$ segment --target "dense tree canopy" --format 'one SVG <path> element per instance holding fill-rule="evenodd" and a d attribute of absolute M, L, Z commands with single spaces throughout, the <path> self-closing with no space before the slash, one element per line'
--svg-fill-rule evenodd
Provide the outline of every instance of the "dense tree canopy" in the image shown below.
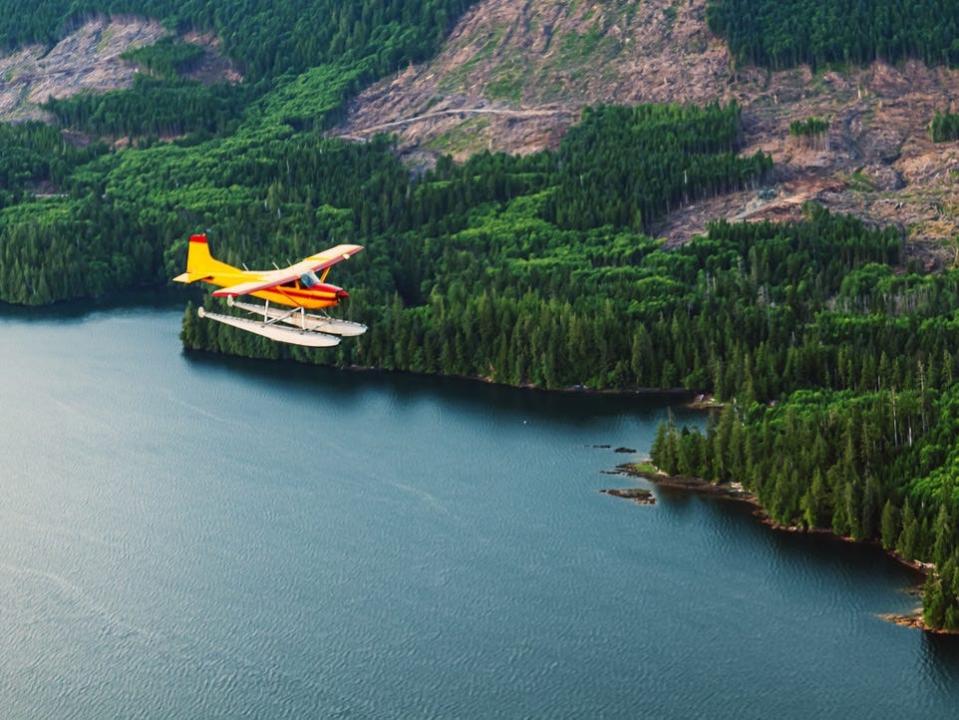
<path fill-rule="evenodd" d="M 606 224 L 646 230 L 671 209 L 707 196 L 740 188 L 761 177 L 772 166 L 769 158 L 760 154 L 748 161 L 737 158 L 735 152 L 740 126 L 739 108 L 734 104 L 722 109 L 714 106 L 704 110 L 687 106 L 649 106 L 632 108 L 603 107 L 587 110 L 583 123 L 569 132 L 558 153 L 557 161 L 563 172 L 547 205 L 547 216 L 561 226 L 585 229 Z"/>
<path fill-rule="evenodd" d="M 82 148 L 76 147 L 65 139 L 59 131 L 40 123 L 33 122 L 19 125 L 0 124 L 0 208 L 22 201 L 30 192 L 41 189 L 44 183 L 53 186 L 63 183 L 73 169 L 107 150 L 103 145 L 95 144 Z"/>
<path fill-rule="evenodd" d="M 160 19 L 173 29 L 211 31 L 222 39 L 224 51 L 242 66 L 244 73 L 253 80 L 303 72 L 308 68 L 331 62 L 347 64 L 369 60 L 369 72 L 383 75 L 404 63 L 425 57 L 437 46 L 455 19 L 471 4 L 469 0 L 284 0 L 3 0 L 0 4 L 0 46 L 11 48 L 31 42 L 54 43 L 75 23 L 93 15 L 131 13 Z"/>
<path fill-rule="evenodd" d="M 949 142 L 959 140 L 959 114 L 947 113 L 936 113 L 930 127 L 930 134 L 933 141 L 937 143 Z"/>
<path fill-rule="evenodd" d="M 727 40 L 734 55 L 741 61 L 780 69 L 804 63 L 814 65 L 857 63 L 864 64 L 880 59 L 894 62 L 907 58 L 921 59 L 932 65 L 959 63 L 959 0 L 709 0 L 707 16 L 710 28 Z"/>
<path fill-rule="evenodd" d="M 101 135 L 163 136 L 190 133 L 221 133 L 235 130 L 241 111 L 254 99 L 281 87 L 299 74 L 328 63 L 351 69 L 353 88 L 433 53 L 460 13 L 476 0 L 285 0 L 281 2 L 262 0 L 53 0 L 0 0 L 0 46 L 13 48 L 28 42 L 55 43 L 73 25 L 93 15 L 130 12 L 162 20 L 173 31 L 199 30 L 213 32 L 222 40 L 221 49 L 236 63 L 247 79 L 242 86 L 223 85 L 211 87 L 179 78 L 199 57 L 197 47 L 170 39 L 128 53 L 125 58 L 153 73 L 154 77 L 137 82 L 132 89 L 100 95 L 88 95 L 49 103 L 49 108 L 65 126 Z"/>
<path fill-rule="evenodd" d="M 718 482 L 741 482 L 756 495 L 770 517 L 781 525 L 824 529 L 858 540 L 875 540 L 905 560 L 935 563 L 924 593 L 925 623 L 959 632 L 959 493 L 956 486 L 959 409 L 959 385 L 952 384 L 944 395 L 940 388 L 922 383 L 910 390 L 876 389 L 864 393 L 800 391 L 773 407 L 729 405 L 710 424 L 706 433 L 678 429 L 670 424 L 662 426 L 653 447 L 653 461 L 670 473 L 703 477 Z"/>
<path fill-rule="evenodd" d="M 803 120 L 798 120 L 794 121 L 790 124 L 789 131 L 790 135 L 796 137 L 805 137 L 822 135 L 828 132 L 831 123 L 826 119 L 815 117 L 810 117 Z"/>
<path fill-rule="evenodd" d="M 645 222 L 656 221 L 670 204 L 726 186 L 737 187 L 760 176 L 770 165 L 767 157 L 737 158 L 724 143 L 721 152 L 686 154 L 683 146 L 664 143 L 659 152 L 640 153 L 664 135 L 691 138 L 713 131 L 711 123 L 737 126 L 737 108 L 680 109 L 668 106 L 626 112 L 644 117 L 626 134 L 619 133 L 623 113 L 601 112 L 587 114 L 581 130 L 597 139 L 583 144 L 574 133 L 557 153 L 542 153 L 525 159 L 483 154 L 461 167 L 445 160 L 423 181 L 413 180 L 383 141 L 358 146 L 324 138 L 318 130 L 295 130 L 339 107 L 343 90 L 356 76 L 340 68 L 317 68 L 262 99 L 234 135 L 196 143 L 190 140 L 105 155 L 76 169 L 63 183 L 68 196 L 20 206 L 0 216 L 0 278 L 6 278 L 0 290 L 7 301 L 41 303 L 137 282 L 137 276 L 113 270 L 116 255 L 128 255 L 129 242 L 147 243 L 156 259 L 172 247 L 181 252 L 186 236 L 198 227 L 215 229 L 221 251 L 240 261 L 262 263 L 311 252 L 322 242 L 348 239 L 380 244 L 376 256 L 393 264 L 387 277 L 375 277 L 370 312 L 387 307 L 397 289 L 409 303 L 421 303 L 428 295 L 424 266 L 431 252 L 440 252 L 449 236 L 469 227 L 472 218 L 525 195 L 525 207 L 536 207 L 530 218 L 551 232 L 582 230 L 583 219 L 559 212 L 551 197 L 562 192 L 566 204 L 596 213 L 590 226 L 630 224 L 645 211 Z M 641 189 L 634 181 L 592 199 L 593 187 L 572 181 L 589 162 L 598 167 L 620 154 L 637 160 L 632 172 L 646 183 Z M 60 226 L 25 223 L 30 213 L 64 222 L 96 217 L 96 223 L 80 223 L 71 243 L 77 249 L 67 273 L 60 255 L 42 252 L 45 243 L 55 247 Z M 154 282 L 173 272 L 183 256 L 170 254 L 171 263 L 138 264 L 140 282 Z M 449 280 L 441 268 L 429 271 L 436 283 Z M 433 242 L 425 252 L 412 244 L 413 237 Z M 579 234 L 566 234 L 562 242 L 579 244 Z M 99 280 L 85 284 L 80 277 L 96 274 Z M 667 180 L 683 176 L 678 189 Z"/>
<path fill-rule="evenodd" d="M 131 62 L 156 77 L 174 79 L 196 67 L 206 54 L 203 48 L 197 45 L 183 42 L 170 35 L 153 44 L 125 52 L 121 57 Z"/>
<path fill-rule="evenodd" d="M 225 84 L 206 86 L 198 82 L 172 79 L 160 80 L 141 75 L 136 77 L 132 88 L 100 94 L 81 94 L 67 99 L 47 101 L 45 108 L 54 114 L 62 126 L 96 136 L 148 138 L 168 136 L 224 134 L 237 126 L 243 109 L 252 97 L 250 86 L 235 87 Z"/>

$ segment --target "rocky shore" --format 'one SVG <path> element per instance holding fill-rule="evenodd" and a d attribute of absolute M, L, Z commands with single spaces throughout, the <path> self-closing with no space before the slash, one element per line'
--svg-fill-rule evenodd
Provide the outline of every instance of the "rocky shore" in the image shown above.
<path fill-rule="evenodd" d="M 650 481 L 661 487 L 738 500 L 753 504 L 758 509 L 762 510 L 757 498 L 748 492 L 739 483 L 734 483 L 721 485 L 708 482 L 700 478 L 668 475 L 648 462 L 643 464 L 629 463 L 622 464 L 616 467 L 614 474 L 640 478 Z"/>
<path fill-rule="evenodd" d="M 672 476 L 660 470 L 648 461 L 643 463 L 627 463 L 619 465 L 610 474 L 641 478 L 653 483 L 659 487 L 728 499 L 747 503 L 754 508 L 753 515 L 763 523 L 774 530 L 786 532 L 827 535 L 845 542 L 863 542 L 847 536 L 840 536 L 826 529 L 781 525 L 770 518 L 756 496 L 749 492 L 740 483 L 716 484 L 694 477 Z M 959 635 L 957 632 L 930 627 L 925 624 L 921 607 L 908 614 L 882 614 L 877 617 L 900 626 L 911 628 L 938 635 Z M 900 563 L 919 573 L 924 577 L 934 567 L 929 564 L 907 560 L 894 552 L 886 551 L 888 555 Z M 921 585 L 918 581 L 914 589 L 921 594 Z M 880 545 L 870 540 L 869 544 Z"/>
<path fill-rule="evenodd" d="M 656 501 L 651 491 L 643 488 L 629 488 L 625 489 L 606 489 L 600 490 L 601 493 L 609 496 L 633 501 L 637 504 L 646 506 L 655 505 Z"/>

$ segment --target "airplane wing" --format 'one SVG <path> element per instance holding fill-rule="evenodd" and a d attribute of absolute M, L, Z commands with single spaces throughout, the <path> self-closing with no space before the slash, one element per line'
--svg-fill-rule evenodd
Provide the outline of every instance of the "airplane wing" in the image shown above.
<path fill-rule="evenodd" d="M 222 288 L 217 290 L 212 293 L 214 297 L 237 297 L 268 289 L 294 281 L 307 273 L 320 271 L 346 260 L 362 250 L 364 246 L 354 245 L 339 245 L 330 249 L 311 256 L 300 262 L 289 267 L 264 274 L 261 279 Z"/>
<path fill-rule="evenodd" d="M 357 253 L 363 250 L 363 246 L 355 245 L 339 245 L 312 256 L 302 262 L 292 267 L 298 267 L 307 263 L 313 272 L 318 272 L 348 259 Z"/>
<path fill-rule="evenodd" d="M 237 297 L 272 288 L 294 280 L 300 275 L 292 275 L 288 276 L 280 276 L 275 280 L 271 278 L 262 280 L 248 282 L 226 287 L 216 290 L 211 294 L 215 297 Z"/>

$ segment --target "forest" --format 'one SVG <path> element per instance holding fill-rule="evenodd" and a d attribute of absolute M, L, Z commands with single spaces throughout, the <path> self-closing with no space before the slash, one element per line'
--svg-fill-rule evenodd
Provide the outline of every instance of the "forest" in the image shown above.
<path fill-rule="evenodd" d="M 222 39 L 224 52 L 239 64 L 244 75 L 254 82 L 300 72 L 332 61 L 350 65 L 360 61 L 369 61 L 367 71 L 378 76 L 428 55 L 441 41 L 452 24 L 470 4 L 472 0 L 355 0 L 346 3 L 339 0 L 186 0 L 32 0 L 3 0 L 0 5 L 0 47 L 13 48 L 33 42 L 52 45 L 69 29 L 90 16 L 106 14 L 135 14 L 159 19 L 174 31 L 196 29 L 214 33 Z"/>
<path fill-rule="evenodd" d="M 242 112 L 255 97 L 258 91 L 254 85 L 221 83 L 209 85 L 183 77 L 204 57 L 205 51 L 199 46 L 181 42 L 169 36 L 154 44 L 124 53 L 122 58 L 138 67 L 143 72 L 137 75 L 131 88 L 103 93 L 82 93 L 69 98 L 48 100 L 43 107 L 54 115 L 60 126 L 98 137 L 114 137 L 153 138 L 188 135 L 209 136 L 231 132 L 237 127 Z"/>
<path fill-rule="evenodd" d="M 779 526 L 826 530 L 859 541 L 873 541 L 907 561 L 934 563 L 937 571 L 929 572 L 923 593 L 924 619 L 927 626 L 959 632 L 959 493 L 955 484 L 959 411 L 959 386 L 951 384 L 946 392 L 924 380 L 911 389 L 878 386 L 866 392 L 799 390 L 777 405 L 730 403 L 703 433 L 663 423 L 652 448 L 652 462 L 670 474 L 705 478 L 718 483 L 739 482 L 755 495 L 769 518 Z"/>
<path fill-rule="evenodd" d="M 205 51 L 200 46 L 180 41 L 171 36 L 167 36 L 154 44 L 127 51 L 120 56 L 125 60 L 131 62 L 155 77 L 171 79 L 176 78 L 196 67 L 205 55 Z"/>
<path fill-rule="evenodd" d="M 867 389 L 874 386 L 884 342 L 895 361 L 882 361 L 883 382 L 912 387 L 915 365 L 896 351 L 914 340 L 910 328 L 870 328 L 849 348 L 836 340 L 838 323 L 862 318 L 858 309 L 849 316 L 826 312 L 845 286 L 855 305 L 882 293 L 883 272 L 901 259 L 902 239 L 896 231 L 869 231 L 857 221 L 810 207 L 808 221 L 799 224 L 713 225 L 708 236 L 669 251 L 651 238 L 606 226 L 586 231 L 559 228 L 541 217 L 549 194 L 542 191 L 473 213 L 468 225 L 439 240 L 412 231 L 393 239 L 397 286 L 370 287 L 373 277 L 360 259 L 348 282 L 356 297 L 376 293 L 377 302 L 356 303 L 356 318 L 371 324 L 369 336 L 341 348 L 338 363 L 480 377 L 510 384 L 562 388 L 580 384 L 596 389 L 655 387 L 710 391 L 723 400 L 737 396 L 768 400 L 809 384 Z M 193 322 L 184 337 L 188 345 L 252 355 L 288 352 L 231 330 Z M 911 353 L 937 352 L 934 373 L 946 361 L 950 341 L 937 326 Z M 369 255 L 383 261 L 388 249 L 373 237 Z M 911 289 L 893 290 L 897 300 L 915 295 Z M 316 356 L 292 350 L 295 358 L 307 360 Z M 953 373 L 955 359 L 949 353 L 946 372 Z M 958 294 L 954 280 L 946 292 Z"/>
<path fill-rule="evenodd" d="M 269 266 L 270 261 L 313 252 L 318 244 L 352 240 L 369 245 L 389 271 L 367 276 L 372 298 L 361 306 L 370 314 L 385 311 L 397 291 L 409 305 L 420 305 L 429 294 L 428 283 L 448 280 L 440 258 L 432 259 L 450 236 L 469 227 L 471 216 L 497 215 L 496 208 L 520 196 L 539 207 L 531 219 L 554 231 L 582 231 L 586 215 L 596 227 L 610 222 L 646 226 L 684 200 L 760 180 L 771 164 L 765 155 L 741 159 L 731 150 L 740 110 L 735 106 L 694 109 L 670 106 L 591 112 L 558 151 L 522 158 L 482 155 L 459 167 L 445 159 L 423 180 L 413 179 L 392 152 L 388 139 L 359 146 L 325 138 L 318 129 L 295 131 L 326 109 L 334 113 L 353 77 L 339 68 L 318 68 L 261 100 L 234 134 L 197 143 L 191 139 L 98 156 L 94 161 L 78 165 L 62 184 L 60 197 L 31 201 L 0 212 L 0 299 L 21 303 L 40 303 L 98 293 L 108 289 L 155 283 L 177 273 L 189 232 L 206 227 L 226 258 Z M 638 157 L 648 150 L 634 167 L 637 180 L 609 188 L 601 197 L 578 179 L 590 161 L 595 168 Z M 728 136 L 715 141 L 707 137 L 719 128 Z M 127 263 L 131 253 L 150 262 Z M 566 235 L 564 242 L 576 244 L 578 235 Z M 561 193 L 562 206 L 549 198 Z"/>
<path fill-rule="evenodd" d="M 947 113 L 936 113 L 930 127 L 930 135 L 933 141 L 937 143 L 951 142 L 959 139 L 959 114 Z"/>
<path fill-rule="evenodd" d="M 0 44 L 10 47 L 33 41 L 52 43 L 74 24 L 97 12 L 139 12 L 162 19 L 173 30 L 197 29 L 216 32 L 247 78 L 240 86 L 208 86 L 166 74 L 192 60 L 173 40 L 131 58 L 153 71 L 127 91 L 81 96 L 48 104 L 64 129 L 109 137 L 133 135 L 134 148 L 112 153 L 95 141 L 89 149 L 67 149 L 62 139 L 49 163 L 35 157 L 37 142 L 53 142 L 38 126 L 30 125 L 19 148 L 17 130 L 0 138 L 6 156 L 17 159 L 8 172 L 15 177 L 0 188 L 0 301 L 29 304 L 100 295 L 120 288 L 164 282 L 172 267 L 170 242 L 198 227 L 223 228 L 243 236 L 250 206 L 260 209 L 254 236 L 276 235 L 282 225 L 274 204 L 290 182 L 303 183 L 296 193 L 315 201 L 314 182 L 330 188 L 329 182 L 308 173 L 327 169 L 334 146 L 319 133 L 337 118 L 348 95 L 369 81 L 432 52 L 468 3 L 464 0 L 338 2 L 334 0 L 290 3 L 219 1 L 176 3 L 163 0 L 103 2 L 40 0 L 26 12 L 19 1 L 0 2 Z M 393 161 L 392 173 L 403 172 L 383 144 L 376 144 L 358 152 L 367 158 L 356 173 Z M 315 209 L 301 203 L 293 213 L 299 232 L 316 230 Z M 377 178 L 365 176 L 350 187 L 354 191 Z M 173 142 L 156 142 L 163 136 L 180 136 Z"/>
<path fill-rule="evenodd" d="M 805 63 L 814 67 L 869 63 L 881 59 L 894 63 L 909 58 L 919 59 L 931 65 L 959 64 L 959 0 L 889 0 L 862 2 L 847 0 L 708 0 L 707 18 L 710 29 L 727 40 L 732 52 L 739 62 L 781 69 Z"/>
<path fill-rule="evenodd" d="M 49 104 L 62 125 L 101 135 L 168 136 L 190 133 L 225 133 L 234 131 L 241 110 L 310 69 L 332 63 L 355 71 L 353 89 L 433 53 L 453 23 L 476 0 L 361 0 L 347 3 L 340 0 L 313 0 L 274 2 L 261 0 L 47 0 L 25 3 L 20 0 L 0 0 L 0 48 L 14 48 L 33 41 L 52 45 L 74 26 L 93 15 L 133 13 L 159 19 L 173 32 L 196 30 L 213 33 L 222 40 L 221 50 L 232 59 L 245 77 L 244 84 L 209 86 L 179 77 L 198 59 L 196 47 L 170 39 L 128 54 L 127 59 L 149 71 L 153 77 L 137 82 L 132 89 L 101 95 L 83 95 Z"/>
<path fill-rule="evenodd" d="M 92 144 L 84 148 L 77 148 L 63 137 L 59 130 L 41 123 L 32 122 L 18 125 L 0 124 L 0 209 L 23 201 L 45 182 L 53 186 L 58 186 L 65 182 L 72 169 L 107 151 L 103 144 Z"/>
<path fill-rule="evenodd" d="M 728 400 L 724 408 L 703 433 L 664 424 L 652 449 L 653 462 L 668 473 L 702 478 L 719 483 L 738 481 L 755 494 L 772 521 L 782 526 L 826 529 L 857 540 L 876 541 L 906 560 L 936 563 L 924 590 L 925 622 L 930 626 L 959 630 L 959 498 L 955 485 L 959 431 L 959 395 L 955 309 L 959 303 L 959 271 L 936 274 L 903 272 L 894 237 L 868 230 L 858 251 L 889 252 L 884 261 L 860 259 L 833 269 L 803 261 L 808 276 L 790 290 L 789 261 L 772 263 L 760 306 L 771 308 L 804 284 L 823 288 L 825 302 L 789 303 L 797 312 L 773 335 L 762 354 L 745 354 L 743 384 L 722 386 L 717 375 L 710 388 Z M 751 260 L 740 271 L 753 275 L 755 247 L 741 254 Z M 751 235 L 755 230 L 728 226 L 722 232 Z"/>
<path fill-rule="evenodd" d="M 796 137 L 805 137 L 821 135 L 827 133 L 830 127 L 830 122 L 826 119 L 815 117 L 810 117 L 803 120 L 798 120 L 794 121 L 790 124 L 789 131 L 790 135 Z"/>

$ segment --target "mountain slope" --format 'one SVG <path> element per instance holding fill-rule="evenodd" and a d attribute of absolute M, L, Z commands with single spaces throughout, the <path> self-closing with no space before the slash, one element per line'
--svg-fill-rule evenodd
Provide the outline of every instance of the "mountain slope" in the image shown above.
<path fill-rule="evenodd" d="M 466 109 L 479 107 L 528 108 L 557 111 L 555 116 L 491 118 L 483 128 L 472 125 L 460 143 L 447 141 L 444 136 L 455 135 L 458 117 L 412 124 L 398 132 L 404 143 L 451 151 L 459 158 L 486 147 L 512 152 L 531 152 L 556 144 L 564 129 L 577 120 L 580 108 L 598 103 L 685 102 L 702 103 L 725 98 L 729 58 L 724 42 L 710 35 L 705 25 L 705 0 L 674 5 L 664 0 L 638 2 L 570 3 L 559 0 L 529 0 L 518 3 L 507 0 L 483 0 L 464 15 L 435 59 L 380 82 L 363 92 L 352 106 L 344 131 L 361 135 L 379 123 L 422 115 L 429 111 Z"/>
<path fill-rule="evenodd" d="M 658 231 L 679 242 L 704 229 L 710 219 L 796 218 L 804 201 L 813 200 L 879 223 L 894 222 L 908 230 L 922 249 L 959 232 L 951 207 L 959 207 L 954 171 L 959 167 L 959 145 L 932 145 L 926 129 L 936 110 L 948 109 L 959 96 L 959 71 L 943 67 L 929 68 L 914 59 L 894 66 L 878 61 L 864 68 L 813 72 L 807 66 L 774 72 L 735 63 L 724 41 L 707 27 L 708 0 L 568 3 L 557 0 L 482 0 L 462 18 L 435 59 L 378 82 L 357 97 L 338 133 L 361 138 L 385 129 L 398 135 L 401 149 L 417 163 L 429 162 L 436 153 L 451 153 L 460 160 L 485 149 L 527 153 L 556 145 L 584 107 L 597 103 L 737 101 L 743 108 L 744 148 L 771 152 L 778 168 L 773 187 L 759 199 L 754 192 L 723 198 L 675 214 Z M 790 136 L 790 125 L 816 115 L 831 121 L 827 141 L 812 144 Z"/>
<path fill-rule="evenodd" d="M 162 38 L 170 36 L 170 31 L 157 21 L 133 16 L 91 19 L 61 39 L 51 48 L 38 44 L 26 46 L 0 58 L 0 121 L 51 120 L 51 115 L 40 107 L 49 100 L 68 98 L 81 93 L 102 93 L 131 87 L 138 72 L 136 64 L 122 57 L 130 51 L 155 44 Z M 187 36 L 188 41 L 203 49 L 203 58 L 194 75 L 206 83 L 221 82 L 238 82 L 242 78 L 229 61 L 218 54 L 215 39 L 194 33 Z"/>

